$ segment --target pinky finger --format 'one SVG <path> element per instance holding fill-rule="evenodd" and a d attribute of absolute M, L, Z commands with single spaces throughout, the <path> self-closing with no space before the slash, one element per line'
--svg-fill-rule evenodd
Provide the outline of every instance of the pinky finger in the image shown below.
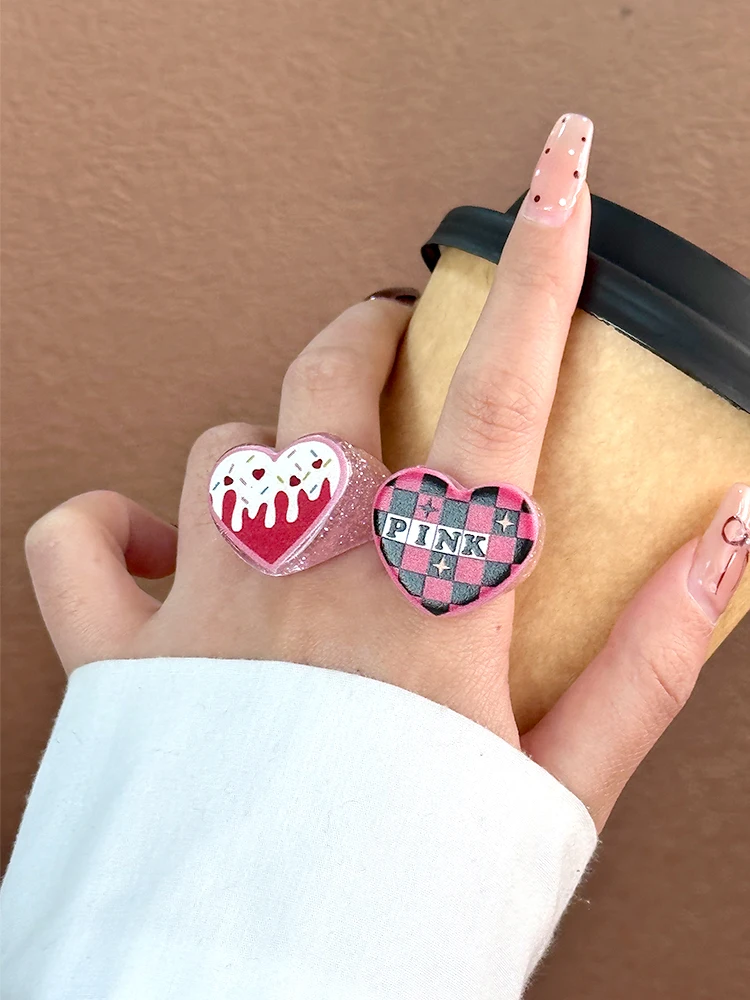
<path fill-rule="evenodd" d="M 66 671 L 70 672 L 83 663 L 122 655 L 127 641 L 161 605 L 139 587 L 133 576 L 156 579 L 174 572 L 177 530 L 128 498 L 112 492 L 98 491 L 75 497 L 45 515 L 31 527 L 26 538 L 26 555 L 36 595 L 45 623 Z"/>
<path fill-rule="evenodd" d="M 712 629 L 736 589 L 747 566 L 750 549 L 750 487 L 737 484 L 729 491 L 702 540 L 686 544 L 639 590 L 614 627 L 606 646 L 550 711 L 522 740 L 522 749 L 584 801 L 600 831 L 628 779 L 688 699 L 707 656 Z"/>

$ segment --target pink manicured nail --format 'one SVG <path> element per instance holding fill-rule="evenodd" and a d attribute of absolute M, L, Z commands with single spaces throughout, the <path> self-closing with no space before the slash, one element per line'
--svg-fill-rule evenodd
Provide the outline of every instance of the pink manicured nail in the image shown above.
<path fill-rule="evenodd" d="M 552 226 L 561 226 L 570 216 L 579 193 L 585 181 L 594 127 L 590 119 L 579 114 L 567 113 L 558 119 L 548 138 L 535 170 L 529 192 L 523 204 L 522 212 L 527 219 Z"/>
<path fill-rule="evenodd" d="M 687 581 L 688 591 L 713 624 L 717 622 L 738 586 L 750 559 L 750 486 L 736 483 L 729 491 L 722 502 L 714 519 L 698 545 Z"/>

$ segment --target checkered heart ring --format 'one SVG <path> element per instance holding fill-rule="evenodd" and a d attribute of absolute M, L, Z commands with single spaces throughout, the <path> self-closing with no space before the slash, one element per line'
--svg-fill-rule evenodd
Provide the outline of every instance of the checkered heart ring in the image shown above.
<path fill-rule="evenodd" d="M 512 589 L 531 571 L 541 549 L 544 524 L 541 512 L 531 497 L 513 485 L 496 483 L 468 490 L 443 474 L 424 467 L 413 467 L 394 474 L 379 489 L 374 500 L 373 525 L 376 545 L 388 573 L 407 599 L 415 606 L 432 615 L 453 615 L 478 606 L 494 596 Z"/>
<path fill-rule="evenodd" d="M 221 535 L 248 564 L 266 575 L 283 576 L 309 568 L 371 540 L 369 514 L 376 491 L 390 473 L 377 458 L 332 435 L 310 434 L 297 440 L 282 452 L 255 444 L 240 445 L 225 453 L 213 468 L 208 486 L 208 501 L 212 518 Z"/>

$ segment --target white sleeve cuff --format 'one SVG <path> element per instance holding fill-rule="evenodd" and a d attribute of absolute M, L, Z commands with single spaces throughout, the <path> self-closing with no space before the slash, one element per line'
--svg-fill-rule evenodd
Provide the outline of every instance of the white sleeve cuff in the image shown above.
<path fill-rule="evenodd" d="M 272 662 L 166 658 L 89 664 L 74 673 L 33 789 L 3 889 L 4 996 L 29 1000 L 246 1000 L 469 1000 L 517 998 L 545 947 L 595 847 L 596 831 L 583 804 L 539 766 L 485 728 L 444 707 L 389 684 L 338 671 Z"/>

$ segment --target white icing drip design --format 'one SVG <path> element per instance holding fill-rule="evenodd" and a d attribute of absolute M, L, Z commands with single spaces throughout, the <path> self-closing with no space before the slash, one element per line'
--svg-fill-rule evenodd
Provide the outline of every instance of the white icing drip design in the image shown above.
<path fill-rule="evenodd" d="M 303 490 L 310 500 L 318 500 L 325 481 L 329 481 L 331 497 L 336 492 L 342 473 L 339 456 L 330 445 L 322 441 L 308 441 L 294 444 L 276 458 L 251 446 L 235 451 L 221 460 L 214 469 L 210 489 L 213 508 L 218 518 L 222 517 L 224 496 L 228 490 L 233 490 L 237 497 L 231 519 L 232 530 L 239 533 L 243 524 L 243 511 L 247 509 L 249 518 L 254 520 L 262 506 L 266 505 L 264 523 L 266 528 L 272 528 L 276 522 L 276 495 L 284 492 L 288 498 L 286 521 L 293 524 L 299 516 L 299 493 Z M 257 479 L 252 473 L 263 470 L 263 476 Z M 297 485 L 290 485 L 294 476 L 300 481 Z M 224 484 L 225 476 L 232 479 L 232 484 Z"/>

